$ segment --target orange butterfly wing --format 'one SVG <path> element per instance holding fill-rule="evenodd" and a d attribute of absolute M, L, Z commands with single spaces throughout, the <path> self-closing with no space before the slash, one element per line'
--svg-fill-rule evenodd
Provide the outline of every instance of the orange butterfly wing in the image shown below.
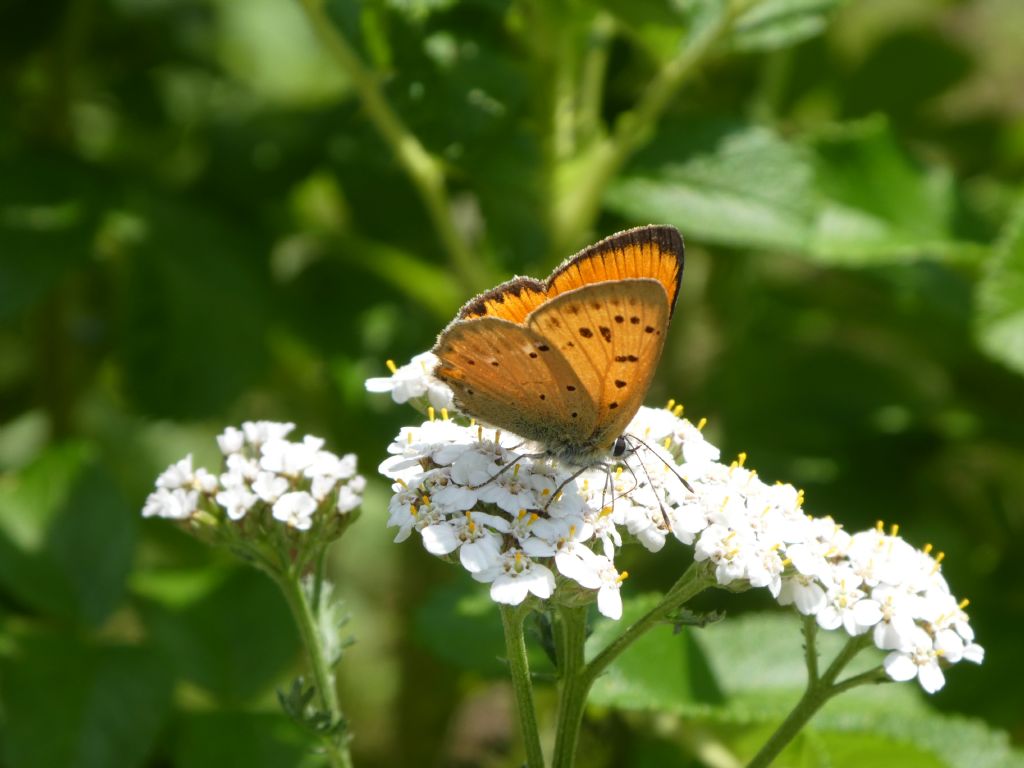
<path fill-rule="evenodd" d="M 551 452 L 576 463 L 589 464 L 605 454 L 641 406 L 660 358 L 681 279 L 684 249 L 680 234 L 672 227 L 650 226 L 621 232 L 587 248 L 561 264 L 545 283 L 519 276 L 470 300 L 439 337 L 435 350 L 440 360 L 435 373 L 453 388 L 458 406 L 469 415 L 541 443 Z"/>
<path fill-rule="evenodd" d="M 589 435 L 577 437 L 563 452 L 578 454 L 583 464 L 607 452 L 638 411 L 649 388 L 662 353 L 670 316 L 670 308 L 664 289 L 658 280 L 645 278 L 601 282 L 566 292 L 549 301 L 528 317 L 527 326 L 549 340 L 563 356 L 582 384 L 596 415 L 595 428 Z"/>
<path fill-rule="evenodd" d="M 434 373 L 451 387 L 461 410 L 485 422 L 551 447 L 577 435 L 589 435 L 595 431 L 597 412 L 588 398 L 587 389 L 571 366 L 550 340 L 532 328 L 521 326 L 499 318 L 485 317 L 467 321 L 456 321 L 446 329 L 435 349 L 440 361 Z"/>
<path fill-rule="evenodd" d="M 661 283 L 668 298 L 670 317 L 674 307 L 682 275 L 684 247 L 681 237 L 675 227 L 652 225 L 620 232 L 584 249 L 563 262 L 545 282 L 525 277 L 516 277 L 472 299 L 460 309 L 456 319 L 469 319 L 488 316 L 501 318 L 520 324 L 546 301 L 567 291 L 597 282 L 636 278 L 653 278 Z"/>
<path fill-rule="evenodd" d="M 650 225 L 617 233 L 585 249 L 559 266 L 548 280 L 548 296 L 552 297 L 581 286 L 603 281 L 625 280 L 635 278 L 652 278 L 661 283 L 668 301 L 670 318 L 674 308 L 682 276 L 684 247 L 680 234 L 674 227 Z"/>

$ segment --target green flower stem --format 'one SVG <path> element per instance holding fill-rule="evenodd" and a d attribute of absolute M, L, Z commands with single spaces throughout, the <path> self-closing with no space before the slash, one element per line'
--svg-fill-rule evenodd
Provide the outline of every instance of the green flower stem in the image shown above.
<path fill-rule="evenodd" d="M 335 679 L 325 654 L 315 614 L 302 583 L 301 573 L 296 568 L 290 568 L 276 579 L 294 616 L 309 661 L 318 703 L 323 710 L 330 714 L 332 722 L 340 722 L 343 718 L 335 686 Z M 332 768 L 351 768 L 352 762 L 346 740 L 325 736 L 322 743 Z"/>
<path fill-rule="evenodd" d="M 803 631 L 805 642 L 805 646 L 804 644 L 809 686 L 817 683 L 819 679 L 818 662 L 818 654 L 816 646 L 816 642 L 818 625 L 814 616 L 803 616 Z"/>
<path fill-rule="evenodd" d="M 659 604 L 632 625 L 591 661 L 585 664 L 583 654 L 586 635 L 585 630 L 586 608 L 560 608 L 559 662 L 561 683 L 559 715 L 554 756 L 552 762 L 553 768 L 571 768 L 574 763 L 586 700 L 594 681 L 621 653 L 646 632 L 663 621 L 673 612 L 714 582 L 704 564 L 694 563 L 668 592 Z"/>
<path fill-rule="evenodd" d="M 554 753 L 552 759 L 552 768 L 571 768 L 574 764 L 589 684 L 584 674 L 584 649 L 586 637 L 586 626 L 587 606 L 563 606 L 558 608 L 558 640 L 559 706 Z"/>
<path fill-rule="evenodd" d="M 698 29 L 676 57 L 667 62 L 647 85 L 633 109 L 619 117 L 610 136 L 592 144 L 585 155 L 566 165 L 559 186 L 561 194 L 555 219 L 556 230 L 554 240 L 560 248 L 571 250 L 579 236 L 588 230 L 596 217 L 606 189 L 611 180 L 635 152 L 648 141 L 655 127 L 673 96 L 704 64 L 715 47 L 729 32 L 738 17 L 758 0 L 732 0 L 715 20 Z"/>
<path fill-rule="evenodd" d="M 445 183 L 445 176 L 442 163 L 424 147 L 415 135 L 411 133 L 385 99 L 375 74 L 361 59 L 325 13 L 323 0 L 298 0 L 312 27 L 328 51 L 348 77 L 359 96 L 366 113 L 378 132 L 389 146 L 422 198 L 441 241 L 447 252 L 452 266 L 467 288 L 474 292 L 482 290 L 489 282 L 473 252 L 455 227 Z"/>
<path fill-rule="evenodd" d="M 713 584 L 714 580 L 703 563 L 693 563 L 666 594 L 660 603 L 633 624 L 589 662 L 583 672 L 586 682 L 587 692 L 594 680 L 627 648 L 647 631 L 661 623 L 673 612 L 677 610 L 696 595 Z"/>
<path fill-rule="evenodd" d="M 880 682 L 884 679 L 884 673 L 879 667 L 836 684 L 835 680 L 850 661 L 869 644 L 868 636 L 863 635 L 850 639 L 819 679 L 809 679 L 807 688 L 798 703 L 751 761 L 746 768 L 765 768 L 773 761 L 829 699 L 855 686 Z M 809 653 L 814 651 L 814 645 L 811 641 L 807 646 Z M 813 636 L 808 633 L 805 625 L 805 637 Z M 812 668 L 809 660 L 808 669 Z"/>
<path fill-rule="evenodd" d="M 544 760 L 539 738 L 537 719 L 534 704 L 531 678 L 524 637 L 524 621 L 530 610 L 523 605 L 517 606 L 502 605 L 500 611 L 503 624 L 506 646 L 506 651 L 526 754 L 526 765 L 530 768 L 544 768 Z"/>

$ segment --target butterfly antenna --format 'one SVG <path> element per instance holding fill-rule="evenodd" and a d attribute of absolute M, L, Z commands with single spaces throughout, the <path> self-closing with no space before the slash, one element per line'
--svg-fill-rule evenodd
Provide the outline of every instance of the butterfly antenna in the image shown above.
<path fill-rule="evenodd" d="M 647 479 L 649 485 L 655 492 L 655 497 L 658 503 L 663 519 L 668 530 L 672 532 L 672 526 L 667 511 L 660 494 L 657 491 L 644 462 L 640 461 L 640 465 Z M 627 463 L 625 466 L 632 472 L 635 479 L 637 477 Z M 649 448 L 650 447 L 640 441 L 644 446 Z M 633 437 L 629 435 L 627 439 Z M 633 452 L 636 453 L 635 447 Z"/>
<path fill-rule="evenodd" d="M 633 441 L 645 447 L 669 469 L 688 491 L 695 494 L 696 492 L 687 480 L 681 476 L 674 465 L 663 458 L 647 443 L 634 435 L 623 435 L 625 439 Z"/>
<path fill-rule="evenodd" d="M 635 435 L 623 435 L 626 439 L 635 441 L 643 446 L 666 466 L 686 488 L 692 494 L 696 493 L 692 486 L 674 467 L 655 451 L 645 442 Z M 662 517 L 665 518 L 665 523 L 671 531 L 672 529 L 672 523 L 669 519 L 669 513 L 667 511 L 660 495 L 656 495 L 658 509 L 662 510 Z M 652 489 L 655 483 L 650 479 L 650 472 L 647 471 L 647 465 L 641 461 L 640 466 Z M 632 452 L 637 453 L 636 446 Z"/>

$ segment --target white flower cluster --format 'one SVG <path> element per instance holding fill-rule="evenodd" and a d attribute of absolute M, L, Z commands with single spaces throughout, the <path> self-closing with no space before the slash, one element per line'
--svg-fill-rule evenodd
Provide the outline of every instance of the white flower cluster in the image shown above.
<path fill-rule="evenodd" d="M 418 531 L 427 550 L 434 555 L 455 557 L 476 580 L 491 584 L 491 596 L 497 603 L 518 604 L 531 594 L 545 600 L 562 588 L 595 590 L 599 612 L 616 620 L 622 615 L 620 588 L 627 574 L 617 571 L 614 557 L 628 534 L 652 552 L 662 548 L 669 534 L 693 548 L 695 560 L 707 563 L 720 586 L 766 587 L 781 605 L 793 604 L 802 615 L 813 615 L 821 628 L 857 636 L 870 632 L 876 647 L 890 652 L 883 665 L 892 680 L 916 679 L 930 693 L 944 685 L 942 666 L 964 660 L 980 663 L 983 659 L 962 604 L 953 597 L 941 572 L 941 557 L 917 549 L 880 527 L 850 536 L 830 518 L 815 518 L 803 512 L 803 494 L 789 484 L 766 484 L 744 466 L 746 455 L 728 465 L 719 462 L 719 450 L 704 439 L 701 424 L 694 426 L 671 403 L 668 409 L 641 408 L 625 433 L 632 449 L 613 466 L 579 469 L 563 465 L 520 437 L 492 429 L 461 425 L 445 417 L 402 429 L 378 471 L 393 481 L 388 526 L 398 527 L 397 542 Z"/>
<path fill-rule="evenodd" d="M 324 439 L 307 435 L 300 443 L 285 440 L 295 426 L 289 423 L 244 422 L 241 429 L 229 427 L 216 439 L 225 458 L 223 470 L 218 476 L 201 467 L 194 468 L 191 454 L 167 468 L 156 480 L 156 490 L 147 497 L 142 516 L 189 520 L 205 511 L 221 511 L 231 521 L 239 522 L 254 515 L 264 515 L 268 509 L 271 518 L 296 530 L 305 531 L 313 527 L 316 510 L 331 509 L 342 516 L 360 506 L 366 479 L 356 473 L 356 458 L 353 453 L 340 457 L 323 449 Z"/>

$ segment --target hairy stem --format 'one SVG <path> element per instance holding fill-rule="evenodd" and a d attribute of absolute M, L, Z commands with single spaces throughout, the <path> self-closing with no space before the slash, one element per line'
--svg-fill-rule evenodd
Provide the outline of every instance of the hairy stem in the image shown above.
<path fill-rule="evenodd" d="M 552 762 L 553 768 L 570 768 L 574 765 L 585 706 L 590 684 L 584 672 L 584 646 L 586 638 L 586 606 L 560 606 L 558 616 L 559 709 L 556 733 L 556 740 Z"/>
<path fill-rule="evenodd" d="M 506 647 L 506 652 L 526 755 L 526 767 L 531 768 L 544 768 L 544 760 L 539 738 L 538 724 L 534 704 L 532 684 L 525 643 L 524 628 L 524 621 L 529 611 L 521 606 L 512 606 L 502 605 L 500 610 L 503 624 Z"/>
<path fill-rule="evenodd" d="M 291 568 L 277 579 L 295 620 L 309 661 L 318 703 L 323 710 L 329 713 L 332 722 L 341 722 L 343 718 L 335 686 L 334 675 L 327 660 L 314 612 L 300 574 L 297 569 Z M 332 768 L 351 768 L 352 762 L 345 735 L 340 738 L 325 735 L 321 740 Z"/>
<path fill-rule="evenodd" d="M 674 611 L 713 582 L 703 564 L 693 564 L 681 577 L 657 606 L 627 629 L 589 663 L 584 663 L 584 653 L 586 612 L 585 608 L 561 607 L 559 614 L 559 646 L 560 706 L 555 751 L 552 763 L 554 768 L 570 768 L 574 763 L 587 696 L 595 680 L 621 653 L 646 632 L 663 621 Z"/>

